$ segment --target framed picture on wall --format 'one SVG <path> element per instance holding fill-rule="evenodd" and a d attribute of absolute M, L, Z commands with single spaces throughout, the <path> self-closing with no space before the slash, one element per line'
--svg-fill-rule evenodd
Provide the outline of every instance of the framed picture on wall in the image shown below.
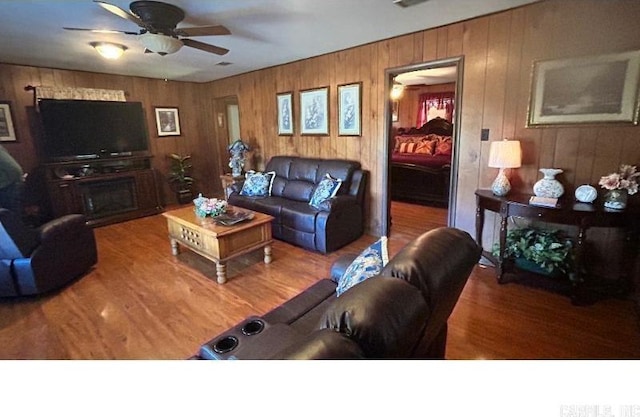
<path fill-rule="evenodd" d="M 0 142 L 13 142 L 17 141 L 17 139 L 13 122 L 10 103 L 9 101 L 0 101 Z"/>
<path fill-rule="evenodd" d="M 155 107 L 155 113 L 157 130 L 158 136 L 180 136 L 181 134 L 179 116 L 177 107 Z"/>
<path fill-rule="evenodd" d="M 361 94 L 362 82 L 338 85 L 338 132 L 339 136 L 361 136 Z"/>
<path fill-rule="evenodd" d="M 329 106 L 328 101 L 329 87 L 316 88 L 318 89 L 305 90 L 300 92 L 300 114 L 301 134 L 306 135 L 329 135 Z"/>
<path fill-rule="evenodd" d="M 285 92 L 283 93 L 278 93 L 276 97 L 277 103 L 277 113 L 278 135 L 293 135 L 294 131 L 293 112 L 293 92 Z"/>
<path fill-rule="evenodd" d="M 638 124 L 638 96 L 640 73 L 640 51 L 627 52 L 578 58 L 538 61 L 533 64 L 531 93 L 527 126 L 531 127 L 547 125 L 597 123 L 623 123 Z"/>

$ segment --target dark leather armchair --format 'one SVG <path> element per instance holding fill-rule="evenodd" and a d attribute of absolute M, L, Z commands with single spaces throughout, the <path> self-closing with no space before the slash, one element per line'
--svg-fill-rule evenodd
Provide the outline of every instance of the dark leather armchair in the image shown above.
<path fill-rule="evenodd" d="M 25 226 L 17 215 L 9 210 L 0 208 L 0 297 L 8 297 L 40 294 L 59 288 L 82 275 L 97 263 L 97 249 L 93 230 L 86 223 L 86 218 L 79 214 L 67 215 L 51 221 L 36 229 Z"/>

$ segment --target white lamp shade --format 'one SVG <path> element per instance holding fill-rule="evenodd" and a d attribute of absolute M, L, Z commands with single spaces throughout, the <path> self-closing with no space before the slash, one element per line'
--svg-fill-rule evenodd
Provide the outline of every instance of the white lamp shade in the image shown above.
<path fill-rule="evenodd" d="M 489 161 L 488 166 L 494 168 L 517 168 L 521 166 L 521 149 L 520 142 L 515 140 L 511 141 L 505 140 L 503 141 L 495 141 L 491 143 L 489 155 Z"/>
<path fill-rule="evenodd" d="M 151 51 L 162 55 L 171 54 L 177 52 L 183 45 L 182 41 L 173 37 L 160 34 L 155 34 L 148 32 L 139 35 L 139 39 L 145 48 Z"/>

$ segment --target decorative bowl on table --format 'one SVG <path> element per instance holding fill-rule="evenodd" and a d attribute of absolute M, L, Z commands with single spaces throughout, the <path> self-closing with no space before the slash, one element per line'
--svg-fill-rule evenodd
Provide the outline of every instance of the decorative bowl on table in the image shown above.
<path fill-rule="evenodd" d="M 227 211 L 227 201 L 214 198 L 207 198 L 202 196 L 200 193 L 197 198 L 193 200 L 195 208 L 195 212 L 197 216 L 202 218 L 209 217 L 215 218 L 226 213 Z"/>
<path fill-rule="evenodd" d="M 244 221 L 253 219 L 255 213 L 248 211 L 240 210 L 236 208 L 235 210 L 227 211 L 227 213 L 218 216 L 214 218 L 215 223 L 220 225 L 227 226 L 231 226 Z"/>

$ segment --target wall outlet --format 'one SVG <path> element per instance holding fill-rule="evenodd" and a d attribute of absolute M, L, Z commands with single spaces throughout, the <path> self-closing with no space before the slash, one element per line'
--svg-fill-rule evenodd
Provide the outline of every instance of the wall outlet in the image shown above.
<path fill-rule="evenodd" d="M 489 139 L 489 134 L 490 130 L 488 129 L 481 129 L 481 141 L 488 141 Z"/>

